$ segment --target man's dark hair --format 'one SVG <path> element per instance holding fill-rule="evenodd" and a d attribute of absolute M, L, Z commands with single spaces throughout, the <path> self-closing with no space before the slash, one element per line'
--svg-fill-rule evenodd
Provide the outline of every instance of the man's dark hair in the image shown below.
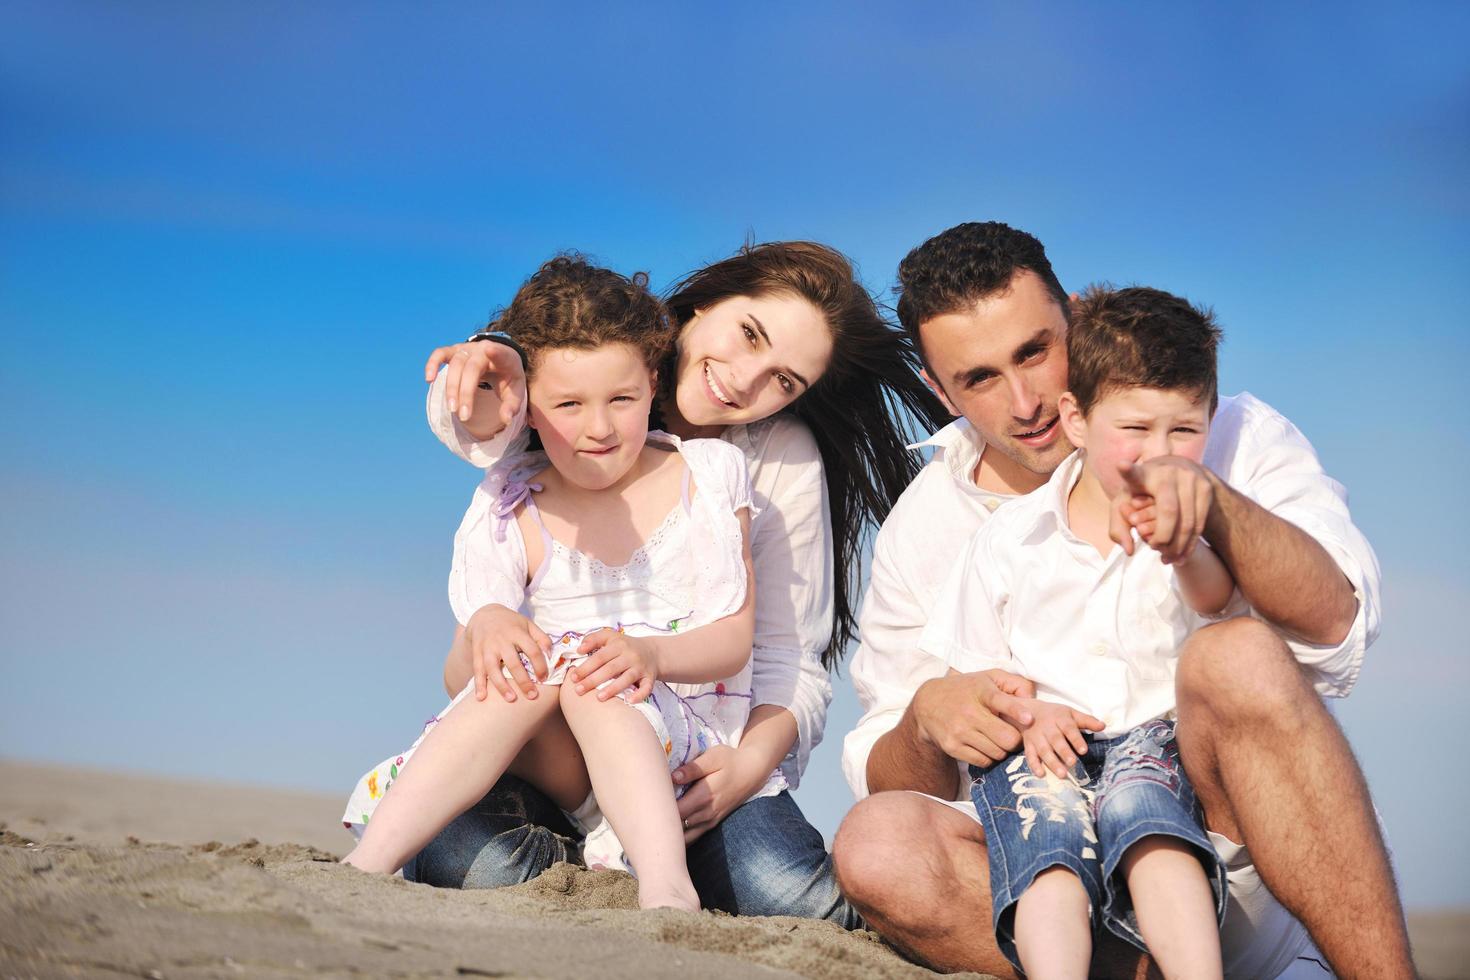
<path fill-rule="evenodd" d="M 1150 287 L 1115 288 L 1104 285 L 1090 287 L 1072 306 L 1067 341 L 1069 371 L 1067 384 L 1085 416 L 1106 393 L 1122 388 L 1143 387 L 1191 392 L 1207 399 L 1212 414 L 1218 402 L 1217 351 L 1222 335 L 1211 311 L 1195 306 L 1180 297 Z"/>
<path fill-rule="evenodd" d="M 919 338 L 919 323 L 937 316 L 962 311 L 982 299 L 1008 289 L 1016 272 L 1026 269 L 1038 276 L 1065 314 L 1068 309 L 1068 297 L 1054 273 L 1041 243 L 1032 235 L 999 222 L 968 222 L 939 233 L 908 253 L 899 266 L 897 314 L 902 325 L 922 354 Z"/>

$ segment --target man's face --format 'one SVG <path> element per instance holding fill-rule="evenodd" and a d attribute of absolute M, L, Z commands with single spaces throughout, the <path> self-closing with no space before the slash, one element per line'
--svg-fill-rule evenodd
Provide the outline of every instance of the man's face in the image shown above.
<path fill-rule="evenodd" d="M 995 453 L 986 453 L 981 466 L 992 469 L 1006 489 L 1024 493 L 1044 482 L 1073 448 L 1058 423 L 1058 398 L 1067 387 L 1066 322 L 1062 309 L 1036 274 L 1020 269 L 1005 291 L 983 298 L 967 310 L 939 315 L 920 323 L 921 344 L 929 367 L 926 377 L 952 412 L 965 417 Z"/>

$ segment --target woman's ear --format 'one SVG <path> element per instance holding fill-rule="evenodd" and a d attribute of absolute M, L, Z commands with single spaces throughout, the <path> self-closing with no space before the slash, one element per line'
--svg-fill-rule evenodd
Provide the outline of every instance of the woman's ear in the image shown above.
<path fill-rule="evenodd" d="M 1087 428 L 1087 423 L 1076 398 L 1072 392 L 1066 390 L 1058 399 L 1059 420 L 1064 433 L 1075 448 L 1080 448 L 1084 446 Z"/>

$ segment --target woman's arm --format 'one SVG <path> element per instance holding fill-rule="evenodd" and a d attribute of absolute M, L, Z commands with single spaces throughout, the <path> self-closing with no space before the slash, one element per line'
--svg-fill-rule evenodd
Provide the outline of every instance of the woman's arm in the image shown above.
<path fill-rule="evenodd" d="M 784 712 L 795 727 L 795 736 L 773 760 L 794 789 L 799 783 L 810 752 L 821 740 L 833 687 L 821 659 L 831 639 L 833 608 L 833 548 L 824 471 L 815 441 L 804 424 L 794 419 L 779 418 L 767 427 L 755 427 L 759 440 L 750 445 L 748 429 L 731 441 L 747 449 L 756 500 L 761 509 L 752 526 L 752 553 L 757 594 L 752 674 L 753 712 L 763 706 L 776 713 Z M 775 752 L 776 744 L 759 739 L 748 747 Z"/>

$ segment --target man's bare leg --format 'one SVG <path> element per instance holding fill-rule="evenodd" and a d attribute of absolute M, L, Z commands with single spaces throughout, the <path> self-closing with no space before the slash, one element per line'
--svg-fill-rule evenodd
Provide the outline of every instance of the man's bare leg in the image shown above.
<path fill-rule="evenodd" d="M 1389 978 L 1414 976 L 1401 902 L 1364 779 L 1347 741 L 1282 640 L 1268 627 L 1252 619 L 1235 619 L 1195 632 L 1182 652 L 1177 675 L 1180 755 L 1213 830 L 1247 846 L 1261 879 L 1282 904 L 1300 920 L 1339 976 Z"/>
<path fill-rule="evenodd" d="M 969 970 L 1009 978 L 1017 975 L 996 945 L 993 931 L 986 849 L 980 824 L 967 815 L 919 794 L 899 791 L 876 794 L 858 803 L 842 822 L 832 846 L 835 870 L 841 890 L 873 929 L 911 958 L 942 972 Z M 1093 977 L 1146 977 L 1146 959 L 1118 940 L 1102 939 L 1094 952 Z"/>

